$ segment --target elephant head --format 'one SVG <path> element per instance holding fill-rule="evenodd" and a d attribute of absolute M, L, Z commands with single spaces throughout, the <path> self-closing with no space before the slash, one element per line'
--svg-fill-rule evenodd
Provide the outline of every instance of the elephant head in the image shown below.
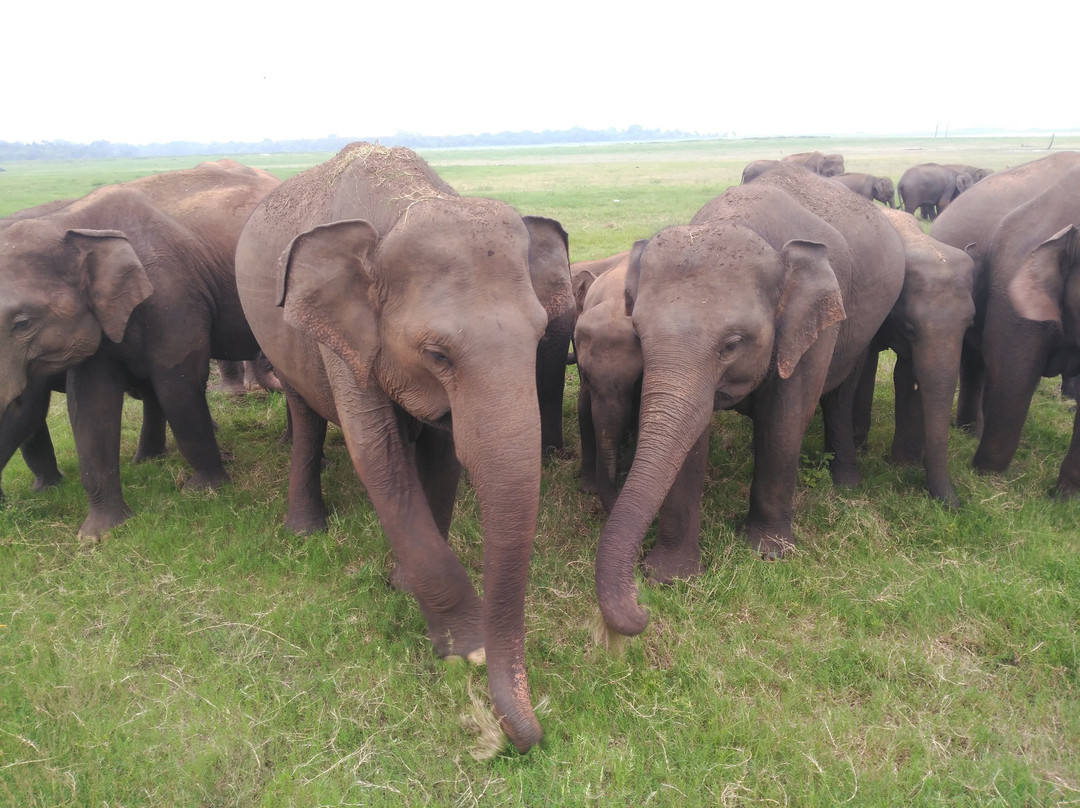
<path fill-rule="evenodd" d="M 1021 317 L 1032 321 L 1053 323 L 1063 334 L 1065 342 L 1072 346 L 1080 346 L 1080 270 L 1080 227 L 1069 225 L 1038 245 L 1025 259 L 1019 271 L 1010 282 L 1007 290 L 1012 306 Z"/>
<path fill-rule="evenodd" d="M 484 529 L 484 645 L 493 706 L 514 744 L 524 752 L 543 735 L 531 707 L 524 660 L 524 595 L 540 494 L 541 436 L 535 372 L 537 345 L 549 321 L 534 292 L 530 258 L 537 243 L 564 243 L 558 223 L 545 219 L 522 220 L 508 205 L 488 200 L 440 196 L 415 202 L 383 235 L 367 220 L 348 219 L 320 225 L 295 237 L 283 254 L 277 296 L 285 321 L 330 349 L 346 363 L 352 381 L 334 388 L 348 391 L 348 400 L 335 392 L 351 454 L 425 616 L 431 633 L 446 602 L 476 597 L 462 568 L 454 561 L 455 572 L 426 556 L 426 550 L 441 543 L 416 544 L 414 536 L 437 537 L 438 529 L 429 511 L 400 504 L 425 501 L 392 423 L 386 420 L 387 397 L 419 422 L 453 430 L 453 448 L 477 492 Z"/>
<path fill-rule="evenodd" d="M 891 178 L 887 177 L 877 177 L 873 183 L 873 197 L 875 201 L 880 201 L 890 208 L 895 207 L 894 203 L 895 199 L 895 187 Z"/>
<path fill-rule="evenodd" d="M 964 172 L 959 172 L 956 177 L 955 182 L 955 193 L 954 198 L 964 192 L 968 190 L 974 186 L 975 181 L 971 174 Z"/>
<path fill-rule="evenodd" d="M 714 409 L 733 408 L 773 374 L 788 380 L 821 333 L 845 317 L 839 285 L 822 244 L 800 240 L 789 241 L 778 252 L 745 225 L 718 220 L 707 224 L 667 228 L 633 251 L 626 284 L 627 306 L 640 339 L 644 365 L 638 442 L 631 470 L 599 541 L 595 584 L 605 622 L 621 634 L 637 634 L 647 625 L 647 613 L 638 604 L 633 572 L 646 532 L 693 447 L 710 424 Z"/>
<path fill-rule="evenodd" d="M 0 413 L 25 390 L 28 376 L 39 377 L 65 371 L 96 352 L 103 336 L 114 342 L 122 341 L 132 311 L 154 291 L 142 264 L 124 233 L 112 230 L 66 229 L 46 220 L 30 219 L 12 223 L 0 232 L 0 315 L 3 319 L 3 337 L 0 343 Z"/>

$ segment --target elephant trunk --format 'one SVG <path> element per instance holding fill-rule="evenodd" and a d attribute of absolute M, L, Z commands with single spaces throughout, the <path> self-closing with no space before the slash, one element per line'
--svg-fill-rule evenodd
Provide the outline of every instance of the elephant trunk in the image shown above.
<path fill-rule="evenodd" d="M 596 483 L 599 496 L 607 513 L 611 513 L 618 495 L 617 486 L 618 462 L 621 445 L 630 423 L 634 408 L 633 391 L 626 391 L 624 395 L 609 397 L 601 397 L 594 393 L 592 399 L 593 418 L 596 434 Z"/>
<path fill-rule="evenodd" d="M 951 411 L 959 374 L 960 354 L 960 338 L 938 340 L 921 340 L 914 346 L 913 355 L 915 372 L 921 406 L 924 437 L 924 461 L 928 488 L 931 495 L 951 508 L 958 508 L 960 503 L 951 484 L 948 471 L 948 448 Z"/>
<path fill-rule="evenodd" d="M 642 392 L 638 442 L 632 467 L 598 542 L 595 581 L 600 608 L 607 626 L 622 635 L 634 635 L 643 631 L 648 622 L 648 611 L 638 604 L 634 570 L 648 529 L 664 501 L 690 450 L 711 420 L 715 385 L 700 372 L 705 362 L 696 363 L 671 357 L 650 359 L 647 354 Z"/>
<path fill-rule="evenodd" d="M 479 501 L 484 534 L 484 598 L 485 644 L 489 687 L 493 707 L 514 746 L 523 753 L 540 741 L 543 733 L 532 707 L 525 662 L 524 604 L 526 587 L 538 511 L 541 470 L 541 431 L 531 357 L 517 365 L 529 369 L 516 380 L 498 379 L 480 389 L 470 390 L 470 404 L 453 403 L 455 444 L 459 459 L 468 470 Z"/>

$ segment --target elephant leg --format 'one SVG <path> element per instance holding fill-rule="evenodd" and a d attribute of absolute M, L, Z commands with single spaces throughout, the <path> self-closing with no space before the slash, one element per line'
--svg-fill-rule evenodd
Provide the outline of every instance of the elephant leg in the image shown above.
<path fill-rule="evenodd" d="M 81 538 L 97 539 L 114 527 L 124 522 L 133 512 L 122 497 L 119 464 L 119 452 L 125 375 L 122 368 L 110 360 L 94 355 L 68 373 L 66 385 L 68 410 L 79 460 L 80 476 L 89 504 L 89 514 L 78 531 Z"/>
<path fill-rule="evenodd" d="M 184 485 L 185 490 L 219 487 L 230 480 L 224 467 L 215 434 L 215 427 L 209 411 L 205 391 L 209 370 L 209 358 L 192 355 L 177 368 L 152 368 L 151 375 L 153 390 L 176 440 L 178 449 L 195 472 Z"/>
<path fill-rule="evenodd" d="M 700 538 L 701 508 L 711 429 L 711 423 L 703 432 L 689 452 L 660 509 L 657 542 L 644 558 L 644 567 L 650 582 L 665 584 L 677 579 L 687 579 L 701 574 Z"/>
<path fill-rule="evenodd" d="M 913 363 L 911 357 L 897 356 L 893 374 L 894 386 L 894 408 L 895 422 L 891 453 L 893 461 L 898 464 L 911 466 L 920 464 L 923 458 L 924 436 L 923 410 L 920 393 L 917 387 Z"/>
<path fill-rule="evenodd" d="M 151 389 L 143 393 L 142 402 L 143 417 L 138 444 L 133 463 L 139 464 L 164 455 L 166 444 L 166 416 L 155 394 Z"/>
<path fill-rule="evenodd" d="M 1080 408 L 1078 408 L 1074 417 L 1073 431 L 1069 448 L 1060 467 L 1058 481 L 1054 495 L 1065 500 L 1080 493 Z"/>
<path fill-rule="evenodd" d="M 34 475 L 33 491 L 40 491 L 57 485 L 62 481 L 63 476 L 58 467 L 54 448 L 48 426 L 43 425 L 21 445 L 20 450 L 26 465 Z"/>
<path fill-rule="evenodd" d="M 541 420 L 541 434 L 543 457 L 546 458 L 564 450 L 563 420 L 563 404 L 568 351 L 573 327 L 571 312 L 569 326 L 557 320 L 552 323 L 540 341 L 537 348 L 536 380 Z"/>
<path fill-rule="evenodd" d="M 834 486 L 855 487 L 862 481 L 857 465 L 853 423 L 855 395 L 860 382 L 863 362 L 859 362 L 857 367 L 851 373 L 839 386 L 822 397 L 821 404 L 824 426 L 826 447 L 832 454 L 830 468 Z"/>
<path fill-rule="evenodd" d="M 285 522 L 286 529 L 298 534 L 326 531 L 328 514 L 322 495 L 321 476 L 323 465 L 323 450 L 327 428 L 327 421 L 319 415 L 289 385 L 284 385 L 291 441 L 291 447 L 288 492 L 288 511 Z"/>
<path fill-rule="evenodd" d="M 581 468 L 579 479 L 578 490 L 584 493 L 597 493 L 598 489 L 596 477 L 597 464 L 596 433 L 593 419 L 591 393 L 588 383 L 583 378 L 580 383 L 577 409 L 580 439 L 581 443 Z"/>
<path fill-rule="evenodd" d="M 18 400 L 10 405 L 0 421 L 0 471 L 5 467 L 17 448 L 21 451 L 24 460 L 35 478 L 32 488 L 36 491 L 58 484 L 62 477 L 57 465 L 55 454 L 47 424 L 47 418 L 52 389 L 47 379 L 32 379 Z"/>
<path fill-rule="evenodd" d="M 971 434 L 977 434 L 981 431 L 983 390 L 985 385 L 985 364 L 980 350 L 971 345 L 965 340 L 962 346 L 960 371 L 955 420 L 957 428 Z"/>
<path fill-rule="evenodd" d="M 812 385 L 797 372 L 787 380 L 776 380 L 763 386 L 752 395 L 751 409 L 753 424 L 754 469 L 750 492 L 750 505 L 745 527 L 745 537 L 751 547 L 765 559 L 776 560 L 789 552 L 795 545 L 792 529 L 792 508 L 800 453 L 805 431 L 814 412 L 821 392 L 821 381 Z"/>
<path fill-rule="evenodd" d="M 868 436 L 872 421 L 873 398 L 876 386 L 876 379 L 879 357 L 879 351 L 872 347 L 868 354 L 854 395 L 852 420 L 853 424 L 853 439 L 858 452 L 864 453 L 867 446 Z"/>
<path fill-rule="evenodd" d="M 245 372 L 244 362 L 237 360 L 217 360 L 221 381 L 217 388 L 219 392 L 231 395 L 242 395 L 246 393 L 246 389 L 244 380 Z"/>

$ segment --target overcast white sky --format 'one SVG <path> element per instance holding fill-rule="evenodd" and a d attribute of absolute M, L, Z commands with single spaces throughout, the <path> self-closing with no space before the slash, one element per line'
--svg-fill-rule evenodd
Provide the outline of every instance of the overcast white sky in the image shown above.
<path fill-rule="evenodd" d="M 401 130 L 433 135 L 546 129 L 643 127 L 753 136 L 796 134 L 933 134 L 935 128 L 999 127 L 1010 130 L 1080 128 L 1075 41 L 1080 3 L 1009 4 L 948 0 L 921 3 L 676 0 L 500 2 L 372 2 L 191 0 L 185 3 L 109 2 L 10 2 L 2 14 L 0 141 L 147 142 L 281 139 L 327 136 L 388 136 Z"/>

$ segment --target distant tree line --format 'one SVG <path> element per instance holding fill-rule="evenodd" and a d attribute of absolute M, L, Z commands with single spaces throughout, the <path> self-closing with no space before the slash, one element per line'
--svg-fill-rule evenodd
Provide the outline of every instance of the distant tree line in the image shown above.
<path fill-rule="evenodd" d="M 382 137 L 341 137 L 334 135 L 321 138 L 278 140 L 265 139 L 258 142 L 216 141 L 205 143 L 178 141 L 140 145 L 117 143 L 101 140 L 90 143 L 75 143 L 63 140 L 26 143 L 0 141 L 0 161 L 130 157 L 337 151 L 349 143 L 362 140 L 377 141 L 386 146 L 405 146 L 416 148 L 482 147 L 563 144 L 602 142 L 625 142 L 714 138 L 718 135 L 693 133 L 676 130 L 646 129 L 637 124 L 621 130 L 612 128 L 601 130 L 578 127 L 562 130 L 529 131 L 435 136 L 404 132 Z"/>

